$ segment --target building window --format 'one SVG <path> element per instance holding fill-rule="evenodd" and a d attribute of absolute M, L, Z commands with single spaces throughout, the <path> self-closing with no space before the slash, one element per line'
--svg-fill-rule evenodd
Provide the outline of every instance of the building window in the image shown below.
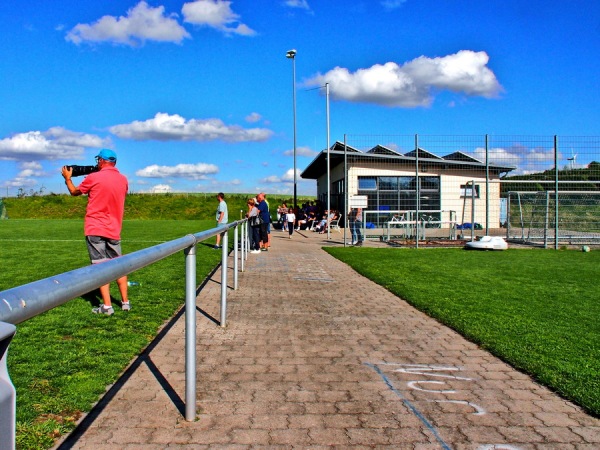
<path fill-rule="evenodd" d="M 359 190 L 377 190 L 377 177 L 358 177 L 358 186 Z"/>
<path fill-rule="evenodd" d="M 467 184 L 469 185 L 461 185 L 460 188 L 460 197 L 463 198 L 472 198 L 473 194 L 473 189 L 472 191 L 473 185 L 471 184 Z M 480 186 L 476 184 L 475 187 L 474 185 L 475 190 L 474 194 L 475 198 L 480 198 Z"/>
<path fill-rule="evenodd" d="M 382 211 L 413 210 L 418 209 L 428 211 L 436 211 L 440 209 L 440 177 L 430 176 L 423 176 L 418 178 L 420 185 L 420 196 L 417 202 L 417 179 L 415 176 L 401 176 L 395 177 L 384 176 L 380 177 L 358 177 L 358 182 L 359 188 L 357 194 L 368 196 L 368 205 L 367 209 Z"/>

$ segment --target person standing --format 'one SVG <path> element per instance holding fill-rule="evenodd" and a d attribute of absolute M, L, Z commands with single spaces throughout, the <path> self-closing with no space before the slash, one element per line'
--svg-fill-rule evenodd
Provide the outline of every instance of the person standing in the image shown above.
<path fill-rule="evenodd" d="M 291 240 L 294 229 L 296 220 L 296 217 L 292 208 L 289 208 L 289 209 L 285 216 L 285 222 L 287 222 L 287 225 L 289 233 L 289 240 L 290 238 Z"/>
<path fill-rule="evenodd" d="M 219 202 L 216 214 L 217 227 L 228 222 L 228 210 L 227 205 L 225 201 L 225 194 L 221 192 L 217 194 L 217 198 Z M 222 248 L 221 244 L 221 234 L 217 234 L 216 239 L 216 244 L 213 249 L 217 249 Z"/>
<path fill-rule="evenodd" d="M 351 208 L 348 218 L 349 222 L 349 225 L 352 237 L 352 245 L 360 246 L 363 244 L 362 225 L 362 208 Z"/>
<path fill-rule="evenodd" d="M 254 219 L 259 215 L 259 211 L 256 206 L 256 202 L 254 198 L 248 200 L 247 204 L 248 206 L 248 211 L 246 216 L 249 220 L 250 236 L 250 241 L 251 253 L 260 253 L 260 224 L 256 224 Z"/>
<path fill-rule="evenodd" d="M 67 188 L 72 196 L 88 195 L 88 200 L 84 222 L 84 232 L 91 264 L 97 264 L 121 256 L 121 234 L 125 200 L 128 190 L 128 182 L 126 177 L 116 168 L 117 156 L 114 151 L 107 149 L 102 149 L 96 157 L 98 171 L 90 174 L 76 187 L 72 181 L 73 167 L 64 166 L 61 172 L 66 184 Z M 96 308 L 91 309 L 94 314 L 114 315 L 110 293 L 110 283 L 99 287 L 103 304 Z M 122 299 L 121 309 L 128 312 L 131 308 L 128 298 L 128 290 L 127 275 L 116 280 Z"/>
<path fill-rule="evenodd" d="M 256 205 L 263 221 L 260 226 L 260 246 L 262 251 L 268 251 L 269 245 L 269 239 L 268 228 L 270 224 L 270 218 L 269 207 L 265 199 L 265 194 L 260 192 L 257 196 L 258 205 Z"/>

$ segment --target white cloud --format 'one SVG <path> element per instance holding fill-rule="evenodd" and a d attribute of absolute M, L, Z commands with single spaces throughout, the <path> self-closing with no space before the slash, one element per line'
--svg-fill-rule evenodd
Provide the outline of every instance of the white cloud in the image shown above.
<path fill-rule="evenodd" d="M 286 172 L 280 176 L 276 175 L 272 175 L 261 179 L 260 182 L 268 184 L 287 183 L 293 183 L 294 179 L 294 172 L 293 168 L 286 170 Z M 301 180 L 300 179 L 300 173 L 301 173 L 299 169 L 296 170 L 297 177 L 297 181 Z"/>
<path fill-rule="evenodd" d="M 514 166 L 517 169 L 509 173 L 510 175 L 525 174 L 539 172 L 550 169 L 554 166 L 554 150 L 551 148 L 546 148 L 538 147 L 530 148 L 520 144 L 516 144 L 506 148 L 489 148 L 488 153 L 490 163 L 502 165 Z M 485 148 L 475 148 L 473 153 L 474 157 L 485 162 Z"/>
<path fill-rule="evenodd" d="M 174 15 L 165 16 L 165 6 L 159 6 L 155 8 L 150 7 L 145 1 L 140 1 L 136 6 L 128 10 L 126 16 L 115 17 L 106 15 L 92 24 L 78 24 L 72 30 L 68 32 L 65 39 L 78 45 L 84 42 L 108 42 L 133 46 L 142 44 L 146 41 L 170 42 L 181 43 L 184 38 L 190 38 L 189 33 L 179 24 Z"/>
<path fill-rule="evenodd" d="M 20 164 L 21 170 L 17 176 L 23 178 L 28 178 L 36 176 L 43 176 L 44 172 L 41 164 L 37 162 L 24 162 Z"/>
<path fill-rule="evenodd" d="M 385 9 L 390 10 L 396 9 L 406 2 L 406 0 L 385 0 L 381 1 L 381 4 Z"/>
<path fill-rule="evenodd" d="M 19 163 L 20 172 L 11 180 L 4 180 L 1 186 L 9 188 L 30 188 L 34 186 L 38 183 L 37 177 L 46 176 L 40 163 L 34 161 L 32 162 L 23 162 Z"/>
<path fill-rule="evenodd" d="M 232 142 L 265 141 L 271 137 L 273 131 L 263 128 L 257 128 L 245 129 L 236 125 L 226 125 L 219 119 L 214 118 L 208 119 L 192 119 L 188 120 L 178 115 L 171 115 L 164 113 L 157 113 L 154 118 L 143 121 L 135 121 L 129 124 L 122 124 L 110 127 L 109 131 L 122 139 L 172 141 L 205 141 L 220 140 Z"/>
<path fill-rule="evenodd" d="M 174 166 L 167 166 L 151 165 L 137 171 L 136 172 L 136 176 L 151 178 L 183 178 L 197 180 L 206 179 L 211 175 L 218 173 L 220 171 L 216 165 L 201 163 L 195 164 L 178 164 Z"/>
<path fill-rule="evenodd" d="M 316 156 L 319 152 L 313 150 L 309 147 L 300 146 L 302 147 L 296 147 L 296 156 L 312 157 Z M 294 152 L 292 148 L 283 152 L 284 157 L 285 156 L 293 156 Z"/>
<path fill-rule="evenodd" d="M 352 74 L 347 68 L 336 67 L 323 75 L 319 74 L 304 83 L 308 86 L 320 86 L 330 83 L 330 91 L 333 98 L 354 102 L 373 103 L 393 107 L 409 107 L 428 106 L 432 104 L 434 92 L 444 90 L 463 93 L 472 96 L 495 97 L 503 90 L 493 72 L 486 66 L 490 57 L 484 52 L 476 52 L 468 50 L 462 50 L 454 54 L 443 57 L 430 58 L 423 56 L 401 65 L 391 62 L 382 65 L 378 64 L 366 69 L 360 69 Z"/>
<path fill-rule="evenodd" d="M 70 131 L 60 127 L 54 127 L 44 132 L 38 131 L 32 131 L 16 134 L 10 137 L 0 140 L 0 160 L 38 161 L 43 160 L 76 159 L 82 159 L 85 148 L 92 148 L 111 147 L 110 139 L 103 139 L 98 136 Z"/>
<path fill-rule="evenodd" d="M 166 184 L 160 184 L 152 187 L 148 190 L 144 192 L 155 193 L 169 193 L 174 192 L 173 188 L 170 185 Z"/>
<path fill-rule="evenodd" d="M 297 8 L 301 9 L 310 10 L 310 6 L 309 6 L 307 1 L 305 0 L 287 0 L 283 3 L 287 6 L 293 8 Z"/>
<path fill-rule="evenodd" d="M 245 120 L 250 123 L 255 123 L 261 120 L 262 118 L 262 116 L 258 113 L 254 112 L 249 115 L 245 117 Z"/>
<path fill-rule="evenodd" d="M 214 0 L 196 0 L 196 1 L 185 3 L 182 8 L 182 13 L 184 17 L 184 21 L 191 24 L 210 27 L 229 35 L 236 34 L 246 36 L 254 36 L 256 32 L 244 24 L 240 22 L 240 16 L 232 11 L 231 6 L 232 1 Z"/>

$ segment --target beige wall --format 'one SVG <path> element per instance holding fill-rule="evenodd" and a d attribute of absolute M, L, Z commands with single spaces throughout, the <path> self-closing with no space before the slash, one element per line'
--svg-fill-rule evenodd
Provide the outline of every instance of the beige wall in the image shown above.
<path fill-rule="evenodd" d="M 483 170 L 475 172 L 456 170 L 443 170 L 439 169 L 419 173 L 420 176 L 430 175 L 435 176 L 440 176 L 441 209 L 445 211 L 455 211 L 457 223 L 463 223 L 463 210 L 464 212 L 464 222 L 471 222 L 472 201 L 470 197 L 466 199 L 461 198 L 461 185 L 465 185 L 473 180 L 479 187 L 480 198 L 475 198 L 475 221 L 485 226 L 486 214 L 486 191 L 485 174 Z M 373 163 L 349 168 L 348 189 L 350 196 L 358 194 L 358 176 L 415 176 L 415 170 L 396 169 L 392 166 L 382 167 L 381 164 Z M 497 182 L 498 178 L 494 178 L 490 176 L 489 191 L 490 200 L 489 205 L 490 228 L 495 228 L 499 226 L 500 218 L 500 183 Z M 344 168 L 342 164 L 331 169 L 330 177 L 331 183 L 344 177 Z M 327 175 L 325 174 L 317 180 L 317 196 L 326 195 Z M 448 219 L 449 215 L 444 214 L 444 220 Z"/>

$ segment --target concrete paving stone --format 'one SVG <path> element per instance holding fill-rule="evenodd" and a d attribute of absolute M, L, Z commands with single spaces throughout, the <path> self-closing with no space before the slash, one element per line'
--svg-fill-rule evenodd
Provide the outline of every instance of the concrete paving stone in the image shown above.
<path fill-rule="evenodd" d="M 232 430 L 230 434 L 231 438 L 231 442 L 235 444 L 254 445 L 268 445 L 270 442 L 270 438 L 269 431 L 264 429 L 236 429 Z"/>
<path fill-rule="evenodd" d="M 539 426 L 533 428 L 537 433 L 541 435 L 545 438 L 546 442 L 559 443 L 568 443 L 575 444 L 584 443 L 583 438 L 580 434 L 575 433 L 566 427 L 556 426 Z"/>
<path fill-rule="evenodd" d="M 351 394 L 349 391 L 335 390 L 330 390 L 332 391 L 317 392 L 317 401 L 324 402 L 333 402 L 331 403 L 349 401 L 351 398 Z"/>
<path fill-rule="evenodd" d="M 552 411 L 557 413 L 574 414 L 576 413 L 579 417 L 586 417 L 585 414 L 582 414 L 582 409 L 571 403 L 565 400 L 559 398 L 547 391 L 547 396 L 543 400 L 535 401 L 534 400 L 534 404 L 540 407 L 544 411 Z"/>
<path fill-rule="evenodd" d="M 536 450 L 580 450 L 575 445 L 563 443 L 549 443 L 545 442 L 547 443 L 536 444 Z"/>
<path fill-rule="evenodd" d="M 229 435 L 222 432 L 222 430 L 196 430 L 190 429 L 190 437 L 187 442 L 183 442 L 180 444 L 186 444 L 193 443 L 196 445 L 205 445 L 218 446 L 232 443 Z M 160 440 L 166 444 L 170 443 L 173 447 L 180 443 L 178 443 L 173 439 L 169 437 L 170 430 L 160 430 L 165 432 L 160 434 Z M 154 439 L 158 441 L 159 439 Z"/>
<path fill-rule="evenodd" d="M 117 445 L 133 443 L 136 444 L 140 444 L 152 442 L 154 430 L 145 428 L 126 428 L 122 427 L 120 428 L 116 428 L 112 430 L 112 436 L 106 440 L 107 443 L 111 443 Z M 184 442 L 189 441 L 189 435 L 183 431 L 185 433 Z M 174 431 L 173 436 L 177 440 L 176 436 L 180 431 Z"/>
<path fill-rule="evenodd" d="M 573 427 L 579 425 L 577 421 L 571 419 L 563 413 L 545 412 L 538 412 L 533 414 L 537 418 L 541 420 L 545 426 L 550 427 L 558 426 L 559 427 Z"/>
<path fill-rule="evenodd" d="M 401 428 L 400 420 L 398 415 L 392 413 L 386 414 L 377 414 L 362 414 L 358 416 L 359 421 L 363 427 L 371 429 L 392 429 Z"/>
<path fill-rule="evenodd" d="M 349 428 L 346 430 L 348 436 L 350 440 L 351 445 L 359 444 L 366 445 L 386 445 L 390 444 L 390 436 L 378 429 L 375 430 L 362 428 Z"/>
<path fill-rule="evenodd" d="M 289 415 L 288 417 L 289 429 L 320 429 L 325 427 L 325 424 L 322 415 L 314 414 L 304 414 L 302 415 Z"/>
<path fill-rule="evenodd" d="M 469 423 L 475 426 L 500 426 L 505 427 L 510 426 L 506 420 L 505 416 L 495 413 L 491 413 L 487 412 L 483 415 L 471 414 L 465 414 L 465 423 Z"/>
<path fill-rule="evenodd" d="M 286 401 L 286 395 L 285 391 L 277 391 L 261 390 L 259 391 L 251 391 L 253 400 L 257 401 L 282 403 Z"/>
<path fill-rule="evenodd" d="M 123 450 L 164 450 L 165 448 L 169 448 L 169 446 L 165 446 L 165 444 L 151 444 L 145 443 L 143 444 L 127 444 L 120 449 Z M 179 448 L 183 447 L 179 444 L 177 444 Z M 203 447 L 195 447 L 199 450 Z M 110 449 L 114 450 L 114 446 Z M 207 446 L 204 448 L 208 448 Z"/>
<path fill-rule="evenodd" d="M 297 402 L 308 403 L 317 402 L 317 391 L 311 391 L 303 389 L 293 389 L 295 390 L 290 390 L 285 393 L 285 401 Z"/>
<path fill-rule="evenodd" d="M 238 413 L 227 416 L 222 416 L 213 420 L 213 424 L 210 430 L 220 430 L 225 433 L 229 433 L 232 429 L 250 429 L 252 424 L 252 420 L 253 416 L 249 414 L 236 414 Z M 194 429 L 197 427 L 193 427 Z"/>
<path fill-rule="evenodd" d="M 336 414 L 338 410 L 334 403 L 319 403 L 316 402 L 312 403 L 304 403 L 305 411 L 306 414 L 313 414 L 332 415 Z"/>
<path fill-rule="evenodd" d="M 462 434 L 466 437 L 467 441 L 474 443 L 486 444 L 487 443 L 505 443 L 505 437 L 500 433 L 496 427 L 486 426 L 464 425 L 459 425 L 458 428 Z"/>
<path fill-rule="evenodd" d="M 422 427 L 404 427 L 400 428 L 396 428 L 385 430 L 385 434 L 389 441 L 387 441 L 392 448 L 435 448 L 438 450 L 441 448 L 439 443 L 435 440 L 434 436 Z"/>
<path fill-rule="evenodd" d="M 571 431 L 583 437 L 586 442 L 594 444 L 600 444 L 600 425 L 595 426 L 584 426 L 570 427 Z M 597 446 L 600 448 L 600 445 Z"/>
<path fill-rule="evenodd" d="M 537 443 L 544 442 L 545 438 L 541 435 L 535 432 L 533 428 L 524 426 L 520 427 L 516 426 L 510 426 L 506 427 L 502 426 L 497 427 L 499 433 L 501 433 L 505 438 L 507 442 L 520 442 Z"/>
<path fill-rule="evenodd" d="M 311 444 L 312 442 L 307 429 L 288 429 L 284 430 L 271 430 L 269 434 L 270 434 L 271 444 L 287 444 L 301 447 L 306 444 Z"/>
<path fill-rule="evenodd" d="M 289 424 L 287 415 L 281 415 L 265 414 L 261 415 L 257 414 L 252 415 L 252 420 L 251 429 L 263 429 L 267 430 L 276 429 L 287 429 Z"/>
<path fill-rule="evenodd" d="M 307 432 L 312 443 L 319 445 L 326 446 L 326 448 L 348 448 L 350 443 L 350 439 L 344 429 L 333 429 L 335 430 L 328 429 L 311 429 Z"/>
<path fill-rule="evenodd" d="M 411 447 L 406 447 L 407 449 L 412 448 L 412 450 L 439 450 L 440 448 L 440 444 L 436 442 L 437 443 L 416 443 Z M 459 450 L 459 447 L 454 447 L 455 450 Z"/>
<path fill-rule="evenodd" d="M 508 410 L 514 413 L 529 413 L 533 414 L 544 411 L 541 407 L 530 401 L 521 401 L 513 399 L 498 399 L 499 403 L 500 402 L 508 408 Z M 481 397 L 481 392 L 477 394 Z"/>
<path fill-rule="evenodd" d="M 357 401 L 358 402 L 350 401 L 345 402 L 335 402 L 334 404 L 338 413 L 343 414 L 351 414 L 370 413 L 374 413 L 373 404 Z"/>
<path fill-rule="evenodd" d="M 542 426 L 543 424 L 541 420 L 535 417 L 533 413 L 518 413 L 502 411 L 497 414 L 510 426 L 523 426 L 527 427 Z"/>
<path fill-rule="evenodd" d="M 198 402 L 197 400 L 197 414 L 205 414 L 211 416 L 218 416 L 216 417 L 228 416 L 235 412 L 235 408 L 239 406 L 233 402 L 225 402 L 205 401 L 201 396 Z"/>

